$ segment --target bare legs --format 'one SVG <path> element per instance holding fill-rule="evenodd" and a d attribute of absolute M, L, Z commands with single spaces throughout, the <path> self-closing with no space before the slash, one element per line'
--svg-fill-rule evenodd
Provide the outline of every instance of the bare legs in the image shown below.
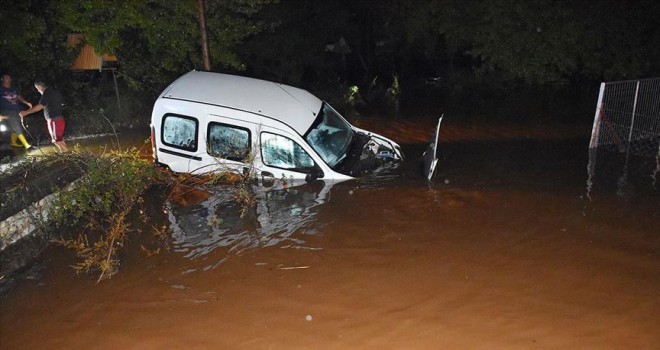
<path fill-rule="evenodd" d="M 65 142 L 63 140 L 61 141 L 53 141 L 53 144 L 57 147 L 60 152 L 65 153 L 63 152 L 68 152 L 68 149 Z"/>

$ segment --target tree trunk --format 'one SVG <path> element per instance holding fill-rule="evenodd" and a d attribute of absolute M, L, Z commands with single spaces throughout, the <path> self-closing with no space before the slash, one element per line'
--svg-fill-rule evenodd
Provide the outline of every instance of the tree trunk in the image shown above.
<path fill-rule="evenodd" d="M 211 67 L 209 51 L 208 40 L 206 27 L 205 8 L 205 0 L 197 0 L 199 15 L 199 23 L 201 38 L 202 57 L 204 70 L 209 71 L 211 70 Z"/>

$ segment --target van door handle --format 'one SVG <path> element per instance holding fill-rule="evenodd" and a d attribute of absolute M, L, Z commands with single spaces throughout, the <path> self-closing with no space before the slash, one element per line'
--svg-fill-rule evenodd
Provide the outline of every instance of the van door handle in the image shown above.
<path fill-rule="evenodd" d="M 271 187 L 275 185 L 275 179 L 273 174 L 267 171 L 262 171 L 261 174 L 262 181 L 262 185 L 265 187 Z"/>

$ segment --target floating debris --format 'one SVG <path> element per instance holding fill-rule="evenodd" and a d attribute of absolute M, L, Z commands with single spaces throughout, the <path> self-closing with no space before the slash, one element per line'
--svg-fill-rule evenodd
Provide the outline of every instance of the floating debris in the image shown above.
<path fill-rule="evenodd" d="M 311 267 L 309 266 L 284 266 L 281 264 L 277 266 L 278 269 L 283 270 L 289 270 L 302 269 L 306 269 Z"/>

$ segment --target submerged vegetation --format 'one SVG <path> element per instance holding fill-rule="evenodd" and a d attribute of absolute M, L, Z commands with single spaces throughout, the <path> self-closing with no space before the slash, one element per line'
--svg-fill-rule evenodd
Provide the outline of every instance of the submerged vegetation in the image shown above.
<path fill-rule="evenodd" d="M 48 216 L 56 229 L 55 242 L 73 250 L 80 261 L 72 266 L 78 272 L 99 272 L 98 281 L 113 275 L 117 270 L 119 261 L 116 255 L 117 249 L 123 246 L 126 234 L 131 230 L 126 218 L 134 207 L 143 203 L 143 195 L 150 186 L 163 182 L 164 176 L 147 160 L 140 156 L 136 149 L 126 151 L 114 151 L 97 156 L 87 153 L 75 152 L 64 156 L 69 164 L 82 170 L 83 176 L 73 184 L 73 190 L 59 189 Z M 73 232 L 69 236 L 63 232 Z"/>
<path fill-rule="evenodd" d="M 230 193 L 230 198 L 239 210 L 238 216 L 244 220 L 256 206 L 256 196 L 254 184 L 255 169 L 251 166 L 243 167 L 241 173 L 221 166 L 203 175 L 175 174 L 165 168 L 155 165 L 149 155 L 137 148 L 117 151 L 104 151 L 97 155 L 74 146 L 73 151 L 62 154 L 42 154 L 30 157 L 0 171 L 2 203 L 0 212 L 4 217 L 8 217 L 51 193 L 55 195 L 48 212 L 30 219 L 43 235 L 52 242 L 71 251 L 76 260 L 70 265 L 76 273 L 95 275 L 98 282 L 111 277 L 118 272 L 123 248 L 127 240 L 138 243 L 140 249 L 147 257 L 169 249 L 170 233 L 167 225 L 159 227 L 152 225 L 147 214 L 155 208 L 145 208 L 145 196 L 157 195 L 163 199 L 163 203 L 173 202 L 182 207 L 203 200 L 219 186 Z M 223 223 L 223 218 L 215 215 L 207 222 L 211 227 Z M 244 159 L 245 164 L 253 164 L 253 150 Z M 285 189 L 288 183 L 286 179 L 276 180 Z M 132 239 L 143 233 L 140 239 Z"/>
<path fill-rule="evenodd" d="M 48 216 L 51 223 L 53 242 L 73 251 L 78 261 L 71 266 L 78 273 L 98 274 L 97 282 L 112 276 L 117 272 L 120 262 L 119 254 L 129 234 L 141 231 L 129 224 L 137 218 L 143 223 L 148 224 L 148 218 L 143 207 L 145 193 L 155 186 L 167 189 L 166 201 L 175 201 L 184 205 L 193 192 L 205 195 L 211 186 L 223 184 L 228 185 L 235 190 L 234 200 L 241 209 L 241 219 L 255 206 L 255 198 L 251 186 L 253 177 L 250 171 L 240 175 L 229 171 L 212 172 L 206 175 L 174 174 L 155 165 L 135 148 L 125 151 L 114 151 L 97 155 L 78 151 L 58 156 L 71 167 L 78 169 L 83 175 L 68 188 L 61 188 L 56 191 L 57 195 Z M 150 234 L 157 239 L 161 246 L 152 250 L 141 245 L 141 250 L 149 256 L 160 252 L 162 246 L 166 246 L 169 237 L 167 227 L 151 227 Z M 222 219 L 215 218 L 219 223 Z"/>

